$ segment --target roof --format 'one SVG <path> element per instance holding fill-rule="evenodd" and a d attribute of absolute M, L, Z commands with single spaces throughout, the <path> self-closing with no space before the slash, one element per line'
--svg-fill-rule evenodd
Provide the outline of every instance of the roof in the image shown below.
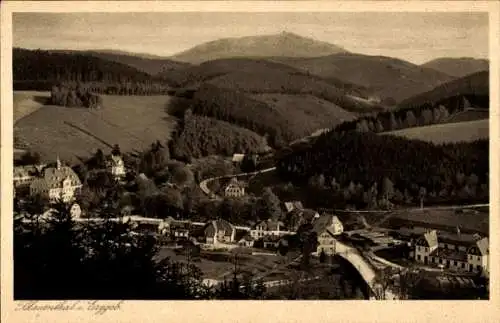
<path fill-rule="evenodd" d="M 43 178 L 38 181 L 34 181 L 32 185 L 35 185 L 32 187 L 38 187 L 42 186 L 50 188 L 54 188 L 62 186 L 62 181 L 67 179 L 71 180 L 73 186 L 77 186 L 81 185 L 81 181 L 73 170 L 69 167 L 65 166 L 62 166 L 58 168 L 50 167 L 44 170 Z M 42 183 L 43 180 L 46 183 Z"/>
<path fill-rule="evenodd" d="M 303 205 L 301 201 L 289 201 L 284 203 L 285 207 L 285 209 L 288 211 L 286 212 L 290 212 L 295 209 L 303 209 Z"/>
<path fill-rule="evenodd" d="M 222 230 L 224 231 L 224 234 L 232 234 L 234 229 L 235 230 L 233 225 L 227 221 L 223 219 L 218 219 L 210 222 L 208 226 L 206 227 L 205 231 L 206 235 L 210 235 L 211 236 Z"/>
<path fill-rule="evenodd" d="M 313 223 L 313 227 L 312 231 L 317 233 L 320 234 L 322 233 L 329 227 L 337 221 L 339 221 L 336 223 L 341 223 L 337 216 L 336 216 L 329 214 L 325 214 L 317 218 Z"/>
<path fill-rule="evenodd" d="M 258 226 L 263 226 L 265 231 L 278 231 L 278 227 L 280 228 L 284 228 L 284 223 L 281 221 L 275 221 L 271 219 L 269 219 L 260 222 L 256 224 L 256 228 Z"/>
<path fill-rule="evenodd" d="M 424 234 L 424 238 L 428 246 L 431 247 L 438 245 L 438 240 L 437 233 L 436 229 L 431 231 Z"/>
<path fill-rule="evenodd" d="M 233 154 L 233 156 L 232 161 L 235 162 L 242 162 L 245 156 L 245 154 Z"/>
<path fill-rule="evenodd" d="M 108 158 L 108 162 L 111 163 L 115 165 L 123 165 L 123 160 L 121 156 L 119 155 L 113 155 L 113 154 Z"/>
<path fill-rule="evenodd" d="M 482 256 L 483 255 L 488 255 L 489 253 L 489 239 L 486 237 L 476 241 L 476 244 Z"/>

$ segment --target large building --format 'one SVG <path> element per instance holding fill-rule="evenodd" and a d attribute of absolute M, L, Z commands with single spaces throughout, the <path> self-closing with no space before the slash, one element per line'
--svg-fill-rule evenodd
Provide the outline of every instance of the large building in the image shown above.
<path fill-rule="evenodd" d="M 250 230 L 250 234 L 253 239 L 259 239 L 268 236 L 277 236 L 277 237 L 289 234 L 296 233 L 287 230 L 283 222 L 279 221 L 275 221 L 271 219 L 266 220 L 268 221 L 262 221 L 257 224 L 254 229 Z"/>
<path fill-rule="evenodd" d="M 218 219 L 213 221 L 208 224 L 204 231 L 205 238 L 207 244 L 230 243 L 235 242 L 236 234 L 236 229 L 232 224 L 227 221 L 222 219 Z"/>
<path fill-rule="evenodd" d="M 313 227 L 312 231 L 316 233 L 318 242 L 317 247 L 316 254 L 320 254 L 322 251 L 326 254 L 336 254 L 336 237 L 343 232 L 343 226 L 341 222 L 337 216 L 329 214 L 325 214 L 313 221 Z"/>
<path fill-rule="evenodd" d="M 415 245 L 415 261 L 429 265 L 440 265 L 446 268 L 459 271 L 478 272 L 484 272 L 489 273 L 489 239 L 486 237 L 480 237 L 476 235 L 469 235 L 442 233 L 438 234 L 436 230 L 429 230 L 416 240 Z"/>
<path fill-rule="evenodd" d="M 237 177 L 233 177 L 225 188 L 224 193 L 226 197 L 241 197 L 245 195 L 245 188 L 242 182 L 240 182 L 235 178 Z"/>
<path fill-rule="evenodd" d="M 32 181 L 30 185 L 30 195 L 39 195 L 46 198 L 51 202 L 56 202 L 59 200 L 66 203 L 71 202 L 74 198 L 76 193 L 82 186 L 81 182 L 76 173 L 68 166 L 63 166 L 58 157 L 56 167 L 48 167 L 43 170 L 43 174 L 41 178 L 37 178 Z"/>

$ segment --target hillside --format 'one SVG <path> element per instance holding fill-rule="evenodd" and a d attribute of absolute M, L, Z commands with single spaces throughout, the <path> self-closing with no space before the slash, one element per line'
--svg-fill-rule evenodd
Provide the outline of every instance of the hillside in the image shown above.
<path fill-rule="evenodd" d="M 13 79 L 16 81 L 51 81 L 74 80 L 79 78 L 83 81 L 101 81 L 105 80 L 112 81 L 130 80 L 139 81 L 148 80 L 152 78 L 147 74 L 127 65 L 98 58 L 88 54 L 80 53 L 65 53 L 37 50 L 30 50 L 15 48 L 13 50 Z"/>
<path fill-rule="evenodd" d="M 264 138 L 247 129 L 239 127 L 230 123 L 211 118 L 194 115 L 187 113 L 183 120 L 183 125 L 179 135 L 172 141 L 173 155 L 181 158 L 187 156 L 198 158 L 213 155 L 219 155 L 230 156 L 236 153 L 257 153 L 263 151 L 266 147 L 266 142 Z"/>
<path fill-rule="evenodd" d="M 140 71 L 154 76 L 155 75 L 164 72 L 166 73 L 187 67 L 189 64 L 180 62 L 165 58 L 148 55 L 116 51 L 112 51 L 100 50 L 98 51 L 86 51 L 85 53 L 102 59 L 130 66 Z"/>
<path fill-rule="evenodd" d="M 291 181 L 297 186 L 312 183 L 321 188 L 317 192 L 333 198 L 333 192 L 343 201 L 350 200 L 359 205 L 372 206 L 386 194 L 401 203 L 417 205 L 420 195 L 424 194 L 427 202 L 468 202 L 484 200 L 488 193 L 489 140 L 480 140 L 472 142 L 438 145 L 418 140 L 410 140 L 394 136 L 360 133 L 355 131 L 343 133 L 331 131 L 317 137 L 313 144 L 300 149 L 296 149 L 278 161 L 278 174 L 285 181 Z"/>
<path fill-rule="evenodd" d="M 194 64 L 198 64 L 207 61 L 224 58 L 245 57 L 269 57 L 273 56 L 292 57 L 312 57 L 329 55 L 342 52 L 346 52 L 346 50 L 336 45 L 305 37 L 289 32 L 283 32 L 279 34 L 220 39 L 202 44 L 172 56 L 171 59 Z"/>
<path fill-rule="evenodd" d="M 86 157 L 98 148 L 109 150 L 113 144 L 119 144 L 123 152 L 131 152 L 148 148 L 156 140 L 164 141 L 169 139 L 171 131 L 175 124 L 175 120 L 164 112 L 165 106 L 169 101 L 169 96 L 149 96 L 145 97 L 129 96 L 111 96 L 105 95 L 103 98 L 105 109 L 91 111 L 81 108 L 70 108 L 51 106 L 44 106 L 17 121 L 14 130 L 14 137 L 29 148 L 40 153 L 43 159 L 53 160 L 57 153 L 64 159 L 74 161 L 81 157 Z M 16 116 L 16 109 L 23 108 L 16 104 L 13 112 Z"/>
<path fill-rule="evenodd" d="M 330 128 L 345 120 L 349 120 L 355 117 L 355 114 L 348 112 L 340 106 L 305 93 L 300 95 L 275 93 L 250 93 L 215 86 L 209 83 L 204 83 L 195 94 L 191 106 L 194 114 L 202 115 L 233 123 L 269 137 L 269 143 L 276 147 L 283 144 L 308 135 L 321 128 Z"/>
<path fill-rule="evenodd" d="M 383 100 L 393 99 L 399 101 L 425 91 L 431 90 L 436 86 L 453 78 L 435 70 L 423 67 L 395 58 L 379 56 L 372 56 L 349 53 L 341 53 L 322 57 L 300 58 L 280 58 L 278 57 L 270 58 L 271 61 L 279 62 L 321 77 L 326 80 L 335 78 L 347 83 L 357 84 L 374 90 L 374 94 Z"/>
<path fill-rule="evenodd" d="M 41 108 L 48 102 L 50 98 L 50 92 L 26 91 L 15 91 L 13 94 L 13 123 L 16 124 L 16 122 L 34 112 Z"/>
<path fill-rule="evenodd" d="M 479 72 L 489 70 L 489 61 L 486 59 L 478 59 L 467 57 L 461 58 L 441 58 L 435 59 L 421 65 L 423 67 L 430 68 L 455 77 L 462 77 Z"/>
<path fill-rule="evenodd" d="M 482 139 L 489 139 L 489 119 L 482 119 L 484 120 L 467 121 L 432 125 L 430 126 L 416 127 L 384 133 L 382 134 L 389 134 L 402 137 L 409 139 L 416 139 L 437 144 L 455 142 L 470 142 Z"/>
<path fill-rule="evenodd" d="M 438 86 L 431 90 L 406 99 L 399 104 L 399 108 L 405 108 L 419 106 L 426 104 L 435 104 L 456 97 L 465 97 L 475 106 L 485 109 L 489 108 L 489 71 L 483 71 L 450 81 Z"/>

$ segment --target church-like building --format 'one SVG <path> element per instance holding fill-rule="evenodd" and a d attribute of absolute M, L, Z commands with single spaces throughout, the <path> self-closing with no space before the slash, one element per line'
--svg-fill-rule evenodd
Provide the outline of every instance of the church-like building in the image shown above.
<path fill-rule="evenodd" d="M 83 186 L 77 175 L 70 167 L 62 165 L 61 161 L 57 157 L 57 163 L 56 167 L 48 167 L 43 170 L 42 177 L 34 179 L 30 185 L 30 195 L 39 195 L 46 198 L 53 203 L 59 200 L 66 203 L 73 201 L 76 193 Z"/>

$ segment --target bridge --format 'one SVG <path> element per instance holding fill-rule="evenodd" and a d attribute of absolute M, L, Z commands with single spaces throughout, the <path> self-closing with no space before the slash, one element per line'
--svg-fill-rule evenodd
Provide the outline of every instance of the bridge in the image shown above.
<path fill-rule="evenodd" d="M 380 288 L 381 288 L 377 282 L 377 273 L 372 263 L 356 249 L 337 240 L 336 241 L 336 254 L 341 257 L 347 261 L 358 271 L 360 275 L 367 284 L 371 292 L 376 295 L 379 295 Z M 389 300 L 395 300 L 399 298 L 396 293 L 389 288 L 384 291 L 384 299 Z"/>

